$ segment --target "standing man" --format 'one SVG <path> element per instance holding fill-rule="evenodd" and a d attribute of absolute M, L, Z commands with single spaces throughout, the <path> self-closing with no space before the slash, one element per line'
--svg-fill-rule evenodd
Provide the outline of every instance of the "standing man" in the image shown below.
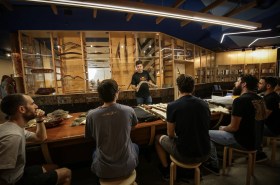
<path fill-rule="evenodd" d="M 40 185 L 69 185 L 71 181 L 71 171 L 66 168 L 62 168 L 48 171 L 42 166 L 35 166 L 25 167 L 26 160 L 25 149 L 26 142 L 40 142 L 47 139 L 46 129 L 42 119 L 44 111 L 40 110 L 31 97 L 27 95 L 19 94 L 12 94 L 4 97 L 1 103 L 1 109 L 8 117 L 8 121 L 0 125 L 0 184 L 9 185 L 7 184 L 25 185 L 29 184 Z M 36 133 L 31 132 L 24 129 L 27 122 L 35 118 L 37 119 L 37 128 Z"/>
<path fill-rule="evenodd" d="M 133 74 L 131 82 L 132 87 L 136 92 L 136 100 L 138 105 L 145 104 L 152 104 L 152 98 L 150 94 L 149 87 L 149 85 L 156 87 L 156 85 L 152 83 L 151 78 L 148 72 L 149 71 L 143 70 L 143 66 L 142 61 L 138 60 L 137 62 L 136 60 L 136 69 L 137 71 Z"/>
<path fill-rule="evenodd" d="M 232 146 L 238 148 L 248 150 L 256 150 L 259 146 L 259 133 L 261 132 L 261 128 L 265 118 L 265 107 L 264 102 L 262 98 L 256 94 L 258 79 L 251 75 L 242 75 L 235 83 L 235 88 L 241 90 L 241 96 L 233 100 L 232 110 L 231 121 L 229 125 L 225 126 L 220 126 L 219 130 L 209 130 L 210 139 L 214 142 L 220 145 L 228 146 Z M 219 174 L 219 167 L 216 149 L 215 145 L 211 141 L 211 155 L 210 159 L 204 165 L 205 168 L 217 175 Z"/>
<path fill-rule="evenodd" d="M 266 112 L 267 118 L 266 118 L 263 132 L 263 136 L 271 136 L 271 137 L 275 136 L 280 135 L 280 130 L 279 117 L 280 111 L 279 106 L 280 98 L 279 96 L 274 90 L 277 84 L 277 78 L 273 77 L 263 77 L 259 80 L 258 89 L 260 92 L 264 93 L 264 97 L 263 98 L 265 102 L 266 108 Z M 260 149 L 257 153 L 257 161 L 261 161 L 267 158 L 266 154 Z"/>
<path fill-rule="evenodd" d="M 98 178 L 115 178 L 129 176 L 136 167 L 138 163 L 139 148 L 136 144 L 132 143 L 130 136 L 131 130 L 138 122 L 134 110 L 130 107 L 116 103 L 119 93 L 117 81 L 110 79 L 106 79 L 101 82 L 97 89 L 100 99 L 104 102 L 103 105 L 89 112 L 86 119 L 85 136 L 87 138 L 92 138 L 95 142 L 96 149 L 93 153 L 93 161 L 91 166 L 91 170 Z"/>
<path fill-rule="evenodd" d="M 209 158 L 210 152 L 210 140 L 208 132 L 209 128 L 211 114 L 208 106 L 206 102 L 200 99 L 193 96 L 192 93 L 194 90 L 194 80 L 191 76 L 182 74 L 177 78 L 177 84 L 179 91 L 179 98 L 175 101 L 168 104 L 166 113 L 167 115 L 166 119 L 167 121 L 167 135 L 160 135 L 156 137 L 156 150 L 162 165 L 161 171 L 164 179 L 168 178 L 169 174 L 169 164 L 167 160 L 167 156 L 166 152 L 176 158 L 178 161 L 188 163 L 194 163 L 203 162 Z"/>

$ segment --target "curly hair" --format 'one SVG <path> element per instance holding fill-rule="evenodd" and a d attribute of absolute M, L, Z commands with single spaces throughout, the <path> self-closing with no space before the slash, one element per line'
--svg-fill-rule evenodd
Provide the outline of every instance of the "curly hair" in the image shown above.
<path fill-rule="evenodd" d="M 194 90 L 194 85 L 195 83 L 193 77 L 189 75 L 181 74 L 176 80 L 178 88 L 181 93 L 192 93 Z"/>
<path fill-rule="evenodd" d="M 258 80 L 256 77 L 250 74 L 245 74 L 240 76 L 241 82 L 246 82 L 246 86 L 248 90 L 255 91 L 257 90 Z"/>
<path fill-rule="evenodd" d="M 114 101 L 116 94 L 118 91 L 118 85 L 116 81 L 112 79 L 106 79 L 102 81 L 99 85 L 97 89 L 99 96 L 99 98 L 103 100 L 103 101 L 107 103 L 110 102 Z"/>

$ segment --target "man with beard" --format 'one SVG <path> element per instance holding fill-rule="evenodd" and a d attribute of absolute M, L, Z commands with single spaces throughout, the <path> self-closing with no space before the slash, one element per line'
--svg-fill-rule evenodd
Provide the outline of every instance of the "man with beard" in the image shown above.
<path fill-rule="evenodd" d="M 66 168 L 55 169 L 57 165 L 39 166 L 35 166 L 25 167 L 26 160 L 25 149 L 26 142 L 40 142 L 47 139 L 46 129 L 43 121 L 44 111 L 40 110 L 31 97 L 27 95 L 19 94 L 12 94 L 4 97 L 1 103 L 1 111 L 7 115 L 8 121 L 0 125 L 0 185 L 7 185 L 13 184 L 18 185 L 25 185 L 29 184 L 36 185 L 52 185 L 61 184 L 66 185 L 70 184 L 71 178 L 71 171 Z M 36 133 L 25 130 L 24 128 L 28 121 L 36 117 L 37 123 Z"/>
<path fill-rule="evenodd" d="M 254 76 L 250 75 L 241 75 L 235 83 L 235 89 L 241 89 L 241 96 L 233 100 L 232 110 L 231 121 L 229 125 L 220 127 L 219 130 L 210 130 L 209 133 L 211 141 L 211 154 L 210 158 L 204 165 L 205 168 L 214 173 L 218 175 L 219 173 L 219 167 L 216 149 L 213 142 L 222 145 L 227 146 L 231 146 L 239 149 L 248 150 L 256 150 L 259 145 L 259 140 L 258 135 L 261 131 L 261 126 L 264 121 L 265 117 L 265 106 L 262 98 L 255 93 L 257 87 L 258 81 Z"/>
<path fill-rule="evenodd" d="M 267 118 L 266 118 L 263 132 L 263 136 L 268 136 L 272 137 L 276 136 L 280 134 L 280 127 L 278 118 L 280 113 L 279 104 L 280 98 L 279 96 L 274 90 L 277 84 L 277 79 L 274 77 L 262 77 L 259 81 L 258 87 L 258 91 L 262 93 L 263 93 L 264 97 L 263 98 L 265 102 L 266 108 L 266 112 Z M 267 158 L 265 153 L 263 152 L 262 151 L 261 146 L 257 153 L 257 161 L 262 161 Z"/>

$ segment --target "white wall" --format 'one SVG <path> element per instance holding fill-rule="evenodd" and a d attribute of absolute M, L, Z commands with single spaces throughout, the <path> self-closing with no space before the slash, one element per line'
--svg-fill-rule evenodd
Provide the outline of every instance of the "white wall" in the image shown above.
<path fill-rule="evenodd" d="M 7 75 L 11 76 L 9 75 L 13 74 L 13 67 L 12 63 L 11 58 L 6 59 L 0 58 L 0 80 L 1 80 L 3 75 Z"/>

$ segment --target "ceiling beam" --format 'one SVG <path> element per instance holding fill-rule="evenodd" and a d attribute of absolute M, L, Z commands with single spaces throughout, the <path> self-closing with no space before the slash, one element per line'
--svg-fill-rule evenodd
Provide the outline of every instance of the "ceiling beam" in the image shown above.
<path fill-rule="evenodd" d="M 234 15 L 238 14 L 242 12 L 250 9 L 256 6 L 257 4 L 257 2 L 256 1 L 252 1 L 252 2 L 246 4 L 242 6 L 233 8 L 232 10 L 222 16 L 226 17 L 230 17 Z M 203 24 L 202 27 L 202 29 L 205 29 L 213 25 L 211 24 Z"/>
<path fill-rule="evenodd" d="M 126 16 L 126 21 L 129 22 L 134 14 L 132 13 L 128 13 Z M 138 2 L 143 2 L 143 0 L 138 0 Z"/>
<path fill-rule="evenodd" d="M 211 10 L 215 8 L 220 5 L 221 5 L 226 2 L 228 1 L 226 0 L 217 0 L 215 1 L 201 10 L 199 11 L 202 13 L 206 13 Z M 181 27 L 185 26 L 191 22 L 192 21 L 183 21 L 180 23 Z"/>
<path fill-rule="evenodd" d="M 10 11 L 13 11 L 13 7 L 11 3 L 7 0 L 1 0 L 0 3 L 1 4 L 7 9 Z"/>
<path fill-rule="evenodd" d="M 53 4 L 52 3 L 51 8 L 52 10 L 55 15 L 59 15 L 58 14 L 57 6 Z"/>
<path fill-rule="evenodd" d="M 93 10 L 93 18 L 96 18 L 97 16 L 97 9 L 95 7 Z"/>
<path fill-rule="evenodd" d="M 34 1 L 47 4 L 52 4 L 69 6 L 78 7 L 107 10 L 114 11 L 124 12 L 129 13 L 133 13 L 151 16 L 163 17 L 172 19 L 185 20 L 189 20 L 198 22 L 214 24 L 245 29 L 253 30 L 258 28 L 262 26 L 262 24 L 254 22 L 247 21 L 234 18 L 219 16 L 203 13 L 192 11 L 172 8 L 149 4 L 131 1 L 117 0 L 119 1 L 107 0 L 92 0 L 89 2 L 85 2 L 76 0 L 68 1 L 60 1 L 56 0 L 48 1 L 42 0 L 44 1 L 38 0 L 23 0 L 26 1 L 30 1 L 34 2 Z"/>
<path fill-rule="evenodd" d="M 126 21 L 129 22 L 131 19 L 133 15 L 133 13 L 128 13 L 126 17 Z"/>
<path fill-rule="evenodd" d="M 186 0 L 177 0 L 172 6 L 172 8 L 177 8 L 181 6 L 185 1 Z M 164 17 L 158 17 L 156 20 L 156 24 L 159 24 L 163 19 L 164 21 Z"/>

